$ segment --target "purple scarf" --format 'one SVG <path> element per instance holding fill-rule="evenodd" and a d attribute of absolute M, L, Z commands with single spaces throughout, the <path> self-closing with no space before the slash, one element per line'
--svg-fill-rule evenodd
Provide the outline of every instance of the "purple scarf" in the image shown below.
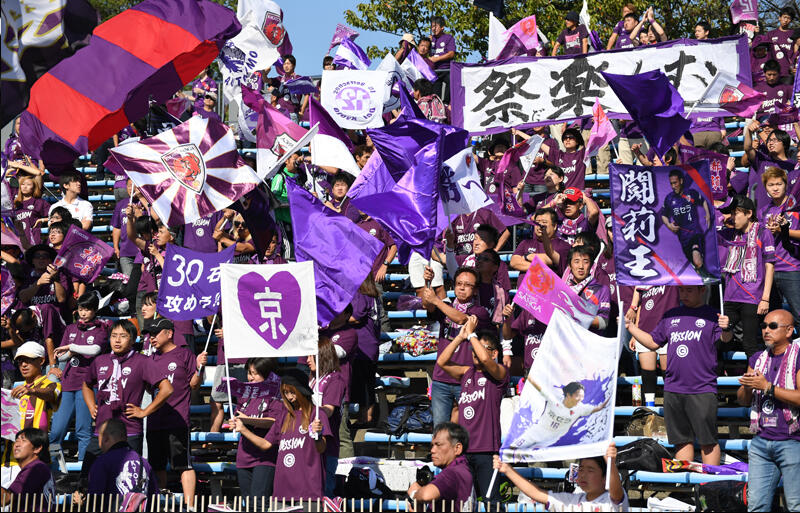
<path fill-rule="evenodd" d="M 734 274 L 741 271 L 741 277 L 743 282 L 751 283 L 756 281 L 757 277 L 757 263 L 759 249 L 758 242 L 758 235 L 760 228 L 760 223 L 754 222 L 747 234 L 737 234 L 734 240 L 728 243 L 729 250 L 726 262 L 722 270 L 724 272 Z"/>
<path fill-rule="evenodd" d="M 800 342 L 795 341 L 791 343 L 784 354 L 783 360 L 777 375 L 773 381 L 774 386 L 796 391 L 796 371 L 795 364 L 800 353 Z M 765 393 L 757 389 L 753 394 L 750 418 L 750 431 L 756 435 L 759 431 L 759 418 Z M 790 433 L 800 432 L 800 423 L 798 419 L 800 415 L 800 408 L 786 406 L 782 411 Z M 758 357 L 754 367 L 755 371 L 765 375 L 774 356 L 768 350 L 764 350 Z"/>

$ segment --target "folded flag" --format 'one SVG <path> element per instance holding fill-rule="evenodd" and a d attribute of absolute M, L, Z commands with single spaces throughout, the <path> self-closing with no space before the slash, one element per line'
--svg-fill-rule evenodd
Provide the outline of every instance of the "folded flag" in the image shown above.
<path fill-rule="evenodd" d="M 357 226 L 345 216 L 327 207 L 318 199 L 288 178 L 286 182 L 293 228 L 296 257 L 298 262 L 314 261 L 314 275 L 317 299 L 317 318 L 320 325 L 327 325 L 346 308 L 363 282 L 370 272 L 373 264 L 381 251 L 382 243 Z"/>
<path fill-rule="evenodd" d="M 630 115 L 632 119 L 638 123 L 645 137 L 659 157 L 663 157 L 672 145 L 689 129 L 691 122 L 683 117 L 684 101 L 677 90 L 662 71 L 655 70 L 634 75 L 622 75 L 600 72 Z"/>
<path fill-rule="evenodd" d="M 302 95 L 309 94 L 314 94 L 318 93 L 318 89 L 311 78 L 306 76 L 298 76 L 287 81 L 282 85 L 292 94 Z"/>
<path fill-rule="evenodd" d="M 365 52 L 355 43 L 349 39 L 344 39 L 339 46 L 334 56 L 334 64 L 350 69 L 367 70 L 371 63 Z"/>
<path fill-rule="evenodd" d="M 264 180 L 270 179 L 290 156 L 308 143 L 316 132 L 317 128 L 315 127 L 308 131 L 302 128 L 272 106 L 258 93 L 246 87 L 242 87 L 242 94 L 244 103 L 258 113 L 257 136 L 257 175 Z"/>
<path fill-rule="evenodd" d="M 596 96 L 595 102 L 592 108 L 592 116 L 593 124 L 591 129 L 589 138 L 586 145 L 586 154 L 588 158 L 597 154 L 598 150 L 613 141 L 617 134 L 600 103 Z"/>
<path fill-rule="evenodd" d="M 231 10 L 210 0 L 146 0 L 115 16 L 97 27 L 88 45 L 72 56 L 60 62 L 34 84 L 28 109 L 22 114 L 20 136 L 24 147 L 29 148 L 34 158 L 58 165 L 70 164 L 78 156 L 96 148 L 126 126 L 147 114 L 149 98 L 163 104 L 216 58 L 224 42 L 240 32 L 240 24 Z"/>
<path fill-rule="evenodd" d="M 354 176 L 359 176 L 360 170 L 351 152 L 353 145 L 346 133 L 336 124 L 318 101 L 312 97 L 309 100 L 309 120 L 312 125 L 318 125 L 318 132 L 311 140 L 311 148 L 312 164 L 319 166 L 329 166 L 343 170 Z"/>
<path fill-rule="evenodd" d="M 766 97 L 764 93 L 757 91 L 743 83 L 733 74 L 727 71 L 719 70 L 711 81 L 699 100 L 692 106 L 692 110 L 715 109 L 723 109 L 737 116 L 750 117 L 755 114 Z"/>
<path fill-rule="evenodd" d="M 332 39 L 326 54 L 329 54 L 331 49 L 335 46 L 339 44 L 346 39 L 353 41 L 359 36 L 359 32 L 347 26 L 338 22 Z"/>
<path fill-rule="evenodd" d="M 528 50 L 519 38 L 514 34 L 510 34 L 510 35 L 501 51 L 497 57 L 498 60 L 500 60 L 522 55 L 526 55 Z"/>
<path fill-rule="evenodd" d="M 220 121 L 194 116 L 181 125 L 150 138 L 119 146 L 110 150 L 119 165 L 137 186 L 153 207 L 161 220 L 171 227 L 179 226 L 189 223 L 227 207 L 257 186 L 261 180 L 239 155 L 232 130 Z"/>
<path fill-rule="evenodd" d="M 420 78 L 424 78 L 432 82 L 437 81 L 437 76 L 430 66 L 425 60 L 415 49 L 412 49 L 406 57 L 401 66 L 406 71 L 408 75 L 414 77 L 412 82 Z"/>
<path fill-rule="evenodd" d="M 107 262 L 114 256 L 113 248 L 101 240 L 75 225 L 70 226 L 56 257 L 54 265 L 77 280 L 84 283 L 91 283 L 99 276 Z"/>

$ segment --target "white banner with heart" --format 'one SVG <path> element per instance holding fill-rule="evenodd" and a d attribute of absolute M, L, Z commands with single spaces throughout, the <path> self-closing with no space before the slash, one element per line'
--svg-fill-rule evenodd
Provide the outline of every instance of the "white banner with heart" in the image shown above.
<path fill-rule="evenodd" d="M 317 313 L 313 262 L 304 262 L 279 265 L 221 264 L 221 291 L 225 354 L 227 358 L 277 357 L 303 356 L 317 353 L 318 343 Z"/>

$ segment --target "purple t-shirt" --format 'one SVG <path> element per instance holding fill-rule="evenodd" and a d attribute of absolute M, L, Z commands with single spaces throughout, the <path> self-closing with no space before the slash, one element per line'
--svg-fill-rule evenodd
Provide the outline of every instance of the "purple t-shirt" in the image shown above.
<path fill-rule="evenodd" d="M 350 392 L 349 388 L 352 380 L 352 368 L 351 363 L 355 357 L 356 350 L 358 346 L 358 331 L 352 327 L 346 326 L 337 330 L 325 330 L 320 332 L 320 336 L 326 336 L 331 339 L 333 344 L 342 348 L 346 353 L 346 357 L 340 360 L 340 370 L 345 382 L 345 401 L 349 402 L 350 398 Z"/>
<path fill-rule="evenodd" d="M 159 493 L 157 481 L 148 461 L 142 457 L 125 442 L 117 443 L 107 452 L 99 456 L 92 466 L 89 474 L 88 493 L 93 494 L 116 494 L 122 496 L 128 493 L 145 493 L 149 496 Z"/>
<path fill-rule="evenodd" d="M 220 122 L 222 121 L 219 115 L 213 110 L 208 111 L 201 107 L 200 109 L 196 110 L 193 115 L 208 119 L 216 120 L 216 121 Z"/>
<path fill-rule="evenodd" d="M 130 198 L 125 198 L 117 202 L 112 216 L 111 223 L 112 228 L 120 229 L 120 238 L 119 243 L 120 253 L 120 257 L 129 257 L 134 258 L 139 254 L 139 250 L 134 242 L 129 239 L 127 233 L 127 226 L 128 218 L 125 214 L 125 210 L 130 202 Z"/>
<path fill-rule="evenodd" d="M 310 428 L 302 429 L 302 411 L 296 410 L 294 422 L 285 433 L 280 433 L 283 421 L 274 423 L 264 438 L 272 444 L 278 446 L 278 452 L 273 487 L 273 497 L 280 499 L 298 499 L 321 498 L 324 494 L 324 470 L 323 455 L 316 450 L 315 440 L 311 437 Z M 334 443 L 327 415 L 321 414 L 319 418 L 323 426 L 320 436 L 327 437 L 326 444 Z M 312 421 L 314 414 L 312 410 Z"/>
<path fill-rule="evenodd" d="M 82 345 L 97 345 L 101 347 L 100 354 L 109 352 L 108 330 L 106 323 L 96 319 L 86 325 L 72 324 L 65 329 L 61 342 L 60 348 L 71 344 Z M 74 391 L 79 391 L 87 377 L 91 363 L 97 356 L 91 357 L 73 353 L 67 363 L 61 380 L 63 392 Z"/>
<path fill-rule="evenodd" d="M 762 403 L 762 410 L 759 416 L 759 424 L 760 430 L 757 435 L 767 440 L 779 441 L 792 440 L 800 441 L 800 431 L 790 435 L 788 425 L 785 419 L 784 410 L 788 408 L 787 404 L 776 398 L 774 399 L 765 399 Z M 767 381 L 774 384 L 784 359 L 789 352 L 788 348 L 783 354 L 775 356 L 768 352 L 768 364 L 764 375 Z M 755 369 L 757 361 L 762 352 L 758 352 L 749 358 L 749 367 Z M 795 363 L 795 368 L 800 370 L 800 355 Z"/>
<path fill-rule="evenodd" d="M 524 340 L 524 369 L 530 369 L 536 357 L 544 335 L 547 325 L 538 320 L 526 310 L 522 309 L 511 325 L 512 329 L 521 335 Z"/>
<path fill-rule="evenodd" d="M 526 184 L 533 185 L 545 185 L 544 174 L 548 168 L 546 163 L 542 162 L 541 164 L 533 164 L 526 179 Z M 558 143 L 556 140 L 545 133 L 542 144 L 551 149 L 558 147 Z M 550 155 L 546 154 L 544 150 L 540 148 L 534 157 L 534 160 L 540 158 L 553 161 Z"/>
<path fill-rule="evenodd" d="M 717 319 L 718 311 L 706 304 L 698 308 L 690 308 L 682 306 L 669 310 L 651 333 L 653 340 L 660 346 L 667 344 L 667 369 L 665 375 L 665 391 L 683 394 L 717 393 L 716 373 L 717 359 L 716 341 L 720 339 L 721 332 Z"/>
<path fill-rule="evenodd" d="M 656 286 L 640 288 L 639 313 L 639 320 L 638 325 L 640 329 L 648 332 L 654 329 L 657 324 L 664 316 L 665 312 L 679 305 L 678 292 L 678 288 L 674 286 L 665 286 Z M 626 312 L 630 303 L 629 299 L 624 306 Z"/>
<path fill-rule="evenodd" d="M 768 195 L 762 180 L 762 177 L 768 166 L 778 167 L 791 174 L 798 162 L 792 159 L 782 160 L 772 157 L 767 153 L 761 150 L 756 150 L 755 154 L 755 158 L 751 165 L 750 172 L 746 174 L 748 183 L 746 195 L 754 201 L 757 209 L 760 209 L 772 203 L 771 199 Z"/>
<path fill-rule="evenodd" d="M 456 46 L 454 37 L 450 34 L 442 33 L 438 36 L 431 36 L 431 43 L 430 56 L 439 56 L 447 53 L 456 51 Z M 450 69 L 450 63 L 453 59 L 450 60 L 435 62 L 435 69 Z"/>
<path fill-rule="evenodd" d="M 126 416 L 124 412 L 127 404 L 141 405 L 146 386 L 155 386 L 165 377 L 156 372 L 151 359 L 132 350 L 128 354 L 119 356 L 114 353 L 102 354 L 95 358 L 90 367 L 86 382 L 91 387 L 96 386 L 97 391 L 96 395 L 97 413 L 95 420 L 95 436 L 98 428 L 109 418 L 117 418 L 123 421 L 126 427 L 128 436 L 139 435 L 143 433 L 143 420 Z M 112 380 L 116 361 L 119 366 L 120 371 L 118 380 Z"/>
<path fill-rule="evenodd" d="M 14 218 L 22 224 L 25 237 L 30 241 L 31 245 L 40 244 L 42 240 L 41 231 L 41 224 L 35 227 L 33 225 L 39 219 L 48 218 L 49 204 L 43 198 L 30 198 L 21 202 L 20 207 L 14 210 Z"/>
<path fill-rule="evenodd" d="M 505 226 L 495 214 L 487 208 L 481 208 L 475 212 L 468 214 L 462 214 L 458 216 L 453 220 L 452 225 L 455 237 L 455 254 L 458 255 L 466 256 L 472 253 L 472 246 L 478 226 L 482 224 L 488 224 L 494 227 L 500 235 L 506 230 Z"/>
<path fill-rule="evenodd" d="M 205 93 L 212 92 L 216 94 L 218 90 L 216 82 L 207 76 L 202 79 L 196 80 L 191 84 L 191 94 L 196 97 L 193 106 L 194 110 L 198 111 L 203 109 Z M 198 94 L 194 92 L 195 88 L 203 89 L 204 93 L 202 94 Z"/>
<path fill-rule="evenodd" d="M 469 433 L 469 444 L 468 453 L 489 452 L 495 452 L 499 450 L 501 438 L 500 417 L 500 404 L 509 383 L 509 375 L 507 371 L 503 380 L 497 380 L 488 374 L 470 367 L 461 379 L 461 392 L 458 400 L 459 422 Z M 462 345 L 471 343 L 467 340 Z"/>
<path fill-rule="evenodd" d="M 218 211 L 194 221 L 194 222 L 184 225 L 184 232 L 183 247 L 197 251 L 213 253 L 217 252 L 217 242 L 213 237 L 213 232 L 219 221 L 223 216 L 223 211 Z"/>
<path fill-rule="evenodd" d="M 624 25 L 624 19 L 618 22 L 613 30 L 618 36 L 614 48 L 619 49 L 631 48 L 637 46 L 635 41 L 631 39 L 629 31 L 625 30 Z"/>
<path fill-rule="evenodd" d="M 790 68 L 794 63 L 793 46 L 793 38 L 792 40 L 793 29 L 789 29 L 785 31 L 780 30 L 780 27 L 770 31 L 765 34 L 766 40 L 770 42 L 774 58 L 780 65 L 780 76 L 787 76 L 791 75 Z"/>
<path fill-rule="evenodd" d="M 444 350 L 459 333 L 461 326 L 453 322 L 438 309 L 428 316 L 440 322 L 440 331 L 437 349 L 437 358 Z M 478 324 L 477 329 L 491 328 L 491 318 L 485 307 L 481 306 L 476 302 L 469 305 L 464 313 L 468 316 L 475 315 L 478 319 Z M 450 360 L 457 365 L 471 366 L 473 364 L 471 348 L 464 342 L 456 350 Z M 433 380 L 449 384 L 458 385 L 460 382 L 448 375 L 438 364 L 434 364 Z"/>
<path fill-rule="evenodd" d="M 459 506 L 461 502 L 465 502 L 471 499 L 474 493 L 473 486 L 473 479 L 470 467 L 464 454 L 457 457 L 434 478 L 431 483 L 439 490 L 440 496 L 440 500 L 450 501 L 451 500 L 455 501 L 455 511 L 461 511 Z"/>
<path fill-rule="evenodd" d="M 377 301 L 372 297 L 356 292 L 351 303 L 353 310 L 352 317 L 358 321 L 358 325 L 354 325 L 357 332 L 357 346 L 360 353 L 369 360 L 376 362 L 378 358 L 378 347 L 380 343 L 380 323 L 378 319 L 379 314 Z"/>
<path fill-rule="evenodd" d="M 683 190 L 682 194 L 677 194 L 673 191 L 669 193 L 665 199 L 661 214 L 668 219 L 679 228 L 677 236 L 681 244 L 684 245 L 701 235 L 702 238 L 704 231 L 700 221 L 701 213 L 701 207 L 705 204 L 705 200 L 701 194 L 695 189 Z"/>
<path fill-rule="evenodd" d="M 568 254 L 571 248 L 570 244 L 554 235 L 551 239 L 551 245 L 554 251 L 559 254 L 560 258 L 558 265 L 554 267 L 550 268 L 559 275 L 562 275 L 568 264 Z M 545 254 L 543 242 L 534 236 L 533 238 L 524 240 L 520 242 L 513 254 L 525 258 L 529 254 Z"/>
<path fill-rule="evenodd" d="M 571 30 L 564 28 L 557 38 L 557 42 L 564 48 L 564 55 L 575 55 L 582 54 L 582 40 L 588 38 L 588 33 L 584 25 L 578 25 L 577 27 Z"/>
<path fill-rule="evenodd" d="M 396 244 L 393 239 L 389 234 L 377 221 L 372 218 L 358 220 L 357 225 L 372 236 L 383 243 L 383 247 L 373 263 L 372 269 L 373 277 L 376 275 L 387 256 L 390 247 Z"/>
<path fill-rule="evenodd" d="M 596 316 L 604 320 L 608 324 L 611 306 L 610 288 L 608 284 L 595 277 L 583 290 L 579 295 L 593 304 L 598 306 L 598 310 Z M 590 331 L 600 334 L 604 333 L 605 329 L 590 328 Z"/>
<path fill-rule="evenodd" d="M 330 200 L 331 205 L 339 209 L 340 213 L 349 219 L 354 223 L 358 224 L 362 217 L 360 211 L 351 203 L 350 198 L 346 197 L 339 201 L 332 198 Z"/>
<path fill-rule="evenodd" d="M 585 189 L 585 176 L 586 172 L 585 159 L 585 147 L 573 152 L 565 152 L 556 147 L 551 150 L 549 160 L 558 166 L 561 167 L 565 175 L 564 180 L 565 188 L 574 187 L 581 190 Z"/>
<path fill-rule="evenodd" d="M 48 465 L 37 458 L 20 469 L 16 477 L 7 490 L 15 494 L 42 494 L 51 498 L 51 504 L 55 504 L 55 486 L 51 471 Z M 36 511 L 39 503 L 37 499 L 32 510 Z M 48 502 L 45 497 L 45 504 Z"/>
<path fill-rule="evenodd" d="M 496 170 L 500 160 L 492 160 L 488 158 L 477 158 L 477 168 L 481 177 L 481 181 L 485 191 L 490 194 L 493 194 L 497 192 L 498 185 L 496 183 Z"/>
<path fill-rule="evenodd" d="M 239 398 L 237 410 L 245 416 L 259 418 L 274 418 L 276 423 L 282 422 L 286 409 L 281 400 L 270 397 L 262 397 L 260 398 Z M 275 466 L 278 450 L 274 445 L 267 452 L 258 448 L 245 437 L 241 437 L 237 448 L 236 463 L 237 468 L 250 468 L 262 465 Z M 269 430 L 268 428 L 249 426 L 250 430 L 258 437 L 265 437 Z"/>
<path fill-rule="evenodd" d="M 754 85 L 754 89 L 765 94 L 766 96 L 758 110 L 756 115 L 770 114 L 777 113 L 781 104 L 790 102 L 792 97 L 792 85 L 788 84 L 784 84 L 779 81 L 775 85 L 770 85 L 765 81 Z"/>
<path fill-rule="evenodd" d="M 785 272 L 796 271 L 800 271 L 800 261 L 797 257 L 800 252 L 800 242 L 796 239 L 786 239 L 780 231 L 778 234 L 773 234 L 775 245 L 775 271 L 781 271 Z M 780 206 L 771 205 L 761 209 L 758 215 L 758 220 L 766 226 L 766 221 L 768 216 L 775 216 L 782 215 L 789 220 L 789 230 L 800 230 L 800 212 L 795 211 L 793 212 L 786 211 L 786 203 Z M 787 249 L 786 245 L 795 248 L 791 254 Z"/>
<path fill-rule="evenodd" d="M 191 400 L 191 391 L 190 382 L 197 369 L 196 357 L 187 346 L 177 346 L 169 352 L 163 353 L 157 351 L 151 355 L 151 364 L 155 375 L 168 379 L 173 387 L 173 392 L 169 397 L 164 405 L 150 415 L 148 424 L 151 430 L 184 429 L 190 427 L 189 416 L 189 408 Z"/>
<path fill-rule="evenodd" d="M 335 371 L 320 378 L 319 387 L 318 391 L 321 395 L 321 405 L 329 405 L 335 407 L 332 415 L 328 417 L 331 430 L 332 441 L 326 445 L 325 455 L 338 458 L 340 441 L 339 436 L 339 430 L 342 418 L 341 407 L 344 399 L 346 383 L 340 371 Z M 310 385 L 313 389 L 316 380 L 312 379 Z"/>
<path fill-rule="evenodd" d="M 692 117 L 692 124 L 690 127 L 690 131 L 692 134 L 700 132 L 710 131 L 719 132 L 724 128 L 723 122 L 723 118 L 719 117 Z"/>
<path fill-rule="evenodd" d="M 751 281 L 745 281 L 743 273 L 748 266 L 747 250 L 738 272 L 722 272 L 725 284 L 724 293 L 724 301 L 756 304 L 760 302 L 764 290 L 765 268 L 766 263 L 775 263 L 774 239 L 771 232 L 762 225 L 758 225 L 759 231 L 756 238 L 758 246 L 754 252 L 756 260 L 754 261 L 755 279 Z M 732 228 L 725 228 L 718 232 L 722 245 L 739 244 L 746 243 L 747 235 Z M 755 230 L 755 224 L 750 228 Z"/>

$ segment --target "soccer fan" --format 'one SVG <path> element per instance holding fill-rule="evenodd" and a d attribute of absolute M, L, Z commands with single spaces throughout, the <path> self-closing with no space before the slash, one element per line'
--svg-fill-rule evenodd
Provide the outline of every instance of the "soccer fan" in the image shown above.
<path fill-rule="evenodd" d="M 25 239 L 34 245 L 42 243 L 41 225 L 46 223 L 48 219 L 49 204 L 42 197 L 42 182 L 29 175 L 22 175 L 18 177 L 19 189 L 14 201 L 14 219 L 21 224 Z"/>
<path fill-rule="evenodd" d="M 583 192 L 577 188 L 571 187 L 564 190 L 556 199 L 557 212 L 559 215 L 560 223 L 556 232 L 559 238 L 572 245 L 577 234 L 586 231 L 595 231 L 599 219 L 600 211 L 596 203 Z M 584 206 L 587 208 L 584 213 Z"/>
<path fill-rule="evenodd" d="M 473 472 L 475 487 L 479 496 L 484 493 L 486 498 L 497 497 L 500 481 L 496 479 L 493 488 L 489 491 L 489 484 L 493 473 L 492 466 L 492 456 L 500 449 L 500 404 L 509 383 L 509 373 L 505 366 L 500 364 L 497 360 L 500 350 L 500 344 L 495 332 L 487 330 L 475 332 L 478 322 L 477 316 L 470 316 L 455 338 L 437 357 L 437 365 L 451 377 L 460 381 L 461 392 L 458 400 L 459 422 L 469 433 L 470 442 L 466 457 Z M 470 365 L 459 365 L 452 361 L 453 355 L 465 341 L 471 345 L 472 361 Z"/>
<path fill-rule="evenodd" d="M 578 14 L 573 11 L 569 11 L 564 18 L 565 27 L 559 35 L 552 49 L 551 54 L 553 56 L 557 55 L 560 48 L 563 47 L 565 55 L 573 55 L 584 54 L 588 52 L 588 32 L 585 26 L 581 24 Z"/>
<path fill-rule="evenodd" d="M 772 46 L 772 52 L 780 66 L 780 76 L 789 76 L 793 74 L 792 68 L 795 64 L 796 58 L 796 54 L 793 50 L 793 45 L 794 41 L 793 34 L 794 30 L 791 25 L 795 17 L 795 12 L 793 8 L 787 6 L 780 9 L 778 20 L 779 24 L 777 28 L 767 32 L 765 35 L 766 39 Z"/>
<path fill-rule="evenodd" d="M 540 148 L 547 156 L 547 158 L 538 157 L 534 160 L 534 164 L 539 164 L 544 163 L 550 166 L 558 166 L 563 172 L 565 179 L 565 187 L 582 190 L 585 186 L 585 176 L 586 172 L 585 155 L 585 144 L 580 130 L 576 128 L 567 128 L 563 133 L 561 137 L 564 150 L 557 146 L 551 146 L 547 143 L 543 143 Z"/>
<path fill-rule="evenodd" d="M 709 22 L 704 20 L 700 20 L 695 26 L 694 34 L 696 40 L 706 40 L 710 38 L 711 26 Z"/>
<path fill-rule="evenodd" d="M 630 40 L 630 33 L 635 26 L 636 22 L 635 6 L 631 3 L 627 3 L 622 6 L 622 14 L 623 18 L 614 27 L 607 43 L 606 49 L 609 50 L 617 48 L 627 48 L 635 45 Z"/>
<path fill-rule="evenodd" d="M 16 504 L 21 510 L 23 505 L 31 508 L 30 511 L 50 511 L 55 505 L 55 486 L 52 474 L 48 465 L 43 460 L 48 457 L 47 432 L 40 429 L 29 427 L 17 432 L 13 446 L 13 453 L 20 469 L 13 482 L 7 487 L 3 484 L 0 505 L 5 507 L 11 503 L 13 495 L 18 495 L 22 500 Z M 28 506 L 27 494 L 31 494 L 32 503 Z"/>
<path fill-rule="evenodd" d="M 568 254 L 568 268 L 563 279 L 576 294 L 598 307 L 597 314 L 591 323 L 589 330 L 603 335 L 609 321 L 610 307 L 610 290 L 608 285 L 601 282 L 593 272 L 595 255 L 588 246 L 576 246 L 571 248 Z"/>
<path fill-rule="evenodd" d="M 720 450 L 717 441 L 717 388 L 716 384 L 717 352 L 717 341 L 729 342 L 732 338 L 728 317 L 720 314 L 705 303 L 706 286 L 678 286 L 681 306 L 668 311 L 652 332 L 648 333 L 641 330 L 631 320 L 626 320 L 626 329 L 643 345 L 654 350 L 667 345 L 667 369 L 665 375 L 664 415 L 669 443 L 676 446 L 675 459 L 692 461 L 694 457 L 694 440 L 701 446 L 703 464 L 718 465 L 720 461 Z"/>
<path fill-rule="evenodd" d="M 80 222 L 83 229 L 89 231 L 93 223 L 93 205 L 88 201 L 79 197 L 82 185 L 80 176 L 76 173 L 65 173 L 61 178 L 59 183 L 63 193 L 63 198 L 51 206 L 49 212 L 52 212 L 55 208 L 62 207 L 66 208 L 72 216 L 72 217 Z"/>
<path fill-rule="evenodd" d="M 471 503 L 475 497 L 472 472 L 465 455 L 469 448 L 470 442 L 468 431 L 460 425 L 452 422 L 445 422 L 435 425 L 431 445 L 431 458 L 434 465 L 442 470 L 430 483 L 423 485 L 417 482 L 412 483 L 407 492 L 414 508 L 418 508 L 427 503 L 442 501 L 440 506 L 432 506 L 440 511 L 449 506 L 450 501 L 457 501 L 455 511 L 461 511 L 461 503 L 466 503 L 467 512 L 472 508 Z"/>
<path fill-rule="evenodd" d="M 534 215 L 534 237 L 522 240 L 515 250 L 510 260 L 510 267 L 520 272 L 520 276 L 527 272 L 534 257 L 538 257 L 546 265 L 559 275 L 562 275 L 568 264 L 568 254 L 571 246 L 556 234 L 558 223 L 558 214 L 551 208 L 539 208 Z"/>

